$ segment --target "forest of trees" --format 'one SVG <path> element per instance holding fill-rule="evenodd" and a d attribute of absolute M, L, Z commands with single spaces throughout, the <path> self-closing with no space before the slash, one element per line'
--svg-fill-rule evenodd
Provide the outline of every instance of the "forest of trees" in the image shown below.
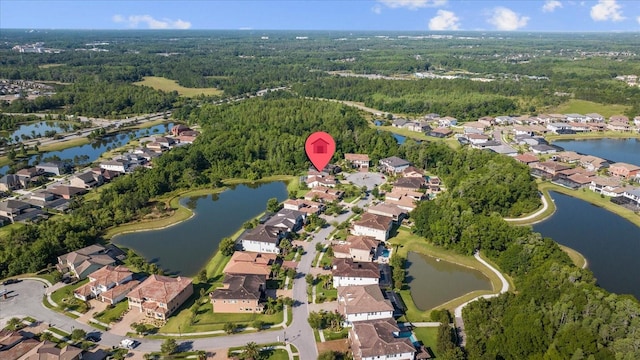
<path fill-rule="evenodd" d="M 537 192 L 526 168 L 510 158 L 475 150 L 454 151 L 442 144 L 430 143 L 425 145 L 409 144 L 403 147 L 407 156 L 417 163 L 425 164 L 428 170 L 441 175 L 448 190 L 433 202 L 423 202 L 410 214 L 415 223 L 414 231 L 428 241 L 448 249 L 467 254 L 479 249 L 515 280 L 516 291 L 492 299 L 473 302 L 463 312 L 467 337 L 466 351 L 469 359 L 635 359 L 640 352 L 640 304 L 634 297 L 611 294 L 595 285 L 595 280 L 590 270 L 577 268 L 553 240 L 543 238 L 528 227 L 518 227 L 509 224 L 501 218 L 514 210 L 529 211 L 537 206 Z M 503 200 L 500 193 L 513 198 Z"/>

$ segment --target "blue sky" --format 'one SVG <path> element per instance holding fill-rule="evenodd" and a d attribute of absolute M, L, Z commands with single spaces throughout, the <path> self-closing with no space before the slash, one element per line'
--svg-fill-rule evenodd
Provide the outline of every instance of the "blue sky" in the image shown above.
<path fill-rule="evenodd" d="M 640 31 L 640 0 L 601 0 L 583 1 L 553 0 L 488 1 L 476 0 L 290 0 L 286 1 L 224 0 L 179 1 L 159 0 L 117 0 L 103 1 L 85 0 L 69 1 L 47 0 L 0 0 L 0 28 L 57 29 L 244 29 L 267 30 L 385 30 L 418 31 L 438 30 L 563 31 Z"/>

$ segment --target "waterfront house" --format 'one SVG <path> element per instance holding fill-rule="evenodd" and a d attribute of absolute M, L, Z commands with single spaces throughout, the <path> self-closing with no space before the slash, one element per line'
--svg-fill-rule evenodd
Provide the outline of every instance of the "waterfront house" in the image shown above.
<path fill-rule="evenodd" d="M 551 161 L 545 161 L 543 162 L 539 162 L 533 163 L 529 166 L 532 168 L 532 174 L 535 176 L 540 176 L 546 178 L 552 178 L 560 171 L 565 170 L 570 168 L 570 166 L 565 165 L 559 162 Z"/>
<path fill-rule="evenodd" d="M 337 288 L 341 286 L 366 285 L 378 285 L 380 278 L 380 272 L 377 264 L 372 262 L 355 262 L 349 258 L 335 258 L 333 261 L 332 273 L 333 279 L 333 286 Z"/>
<path fill-rule="evenodd" d="M 616 162 L 618 163 L 611 164 L 608 171 L 611 176 L 618 177 L 626 179 L 630 179 L 634 177 L 638 174 L 640 174 L 640 166 L 635 165 L 621 162 Z"/>
<path fill-rule="evenodd" d="M 171 135 L 175 136 L 179 136 L 180 135 L 186 131 L 191 131 L 191 129 L 185 125 L 181 124 L 177 124 L 172 127 L 170 131 Z"/>
<path fill-rule="evenodd" d="M 338 311 L 344 316 L 346 324 L 351 324 L 355 322 L 362 321 L 385 319 L 393 319 L 394 308 L 390 301 L 385 299 L 379 286 L 377 285 L 365 285 L 363 286 L 347 286 L 338 288 Z"/>
<path fill-rule="evenodd" d="M 405 169 L 411 165 L 409 161 L 400 158 L 395 156 L 390 157 L 379 160 L 379 164 L 383 172 L 392 173 L 396 173 L 394 174 L 401 173 Z"/>
<path fill-rule="evenodd" d="M 285 231 L 278 227 L 270 226 L 263 224 L 261 224 L 241 235 L 240 242 L 244 251 L 278 254 L 280 252 L 279 245 L 280 241 L 285 235 Z"/>
<path fill-rule="evenodd" d="M 621 115 L 613 115 L 609 118 L 609 122 L 612 123 L 620 123 L 627 124 L 629 123 L 629 119 L 627 116 Z"/>
<path fill-rule="evenodd" d="M 518 155 L 514 157 L 515 160 L 521 163 L 531 167 L 531 163 L 532 164 L 540 161 L 539 160 L 535 155 L 528 153 L 523 153 L 525 154 Z"/>
<path fill-rule="evenodd" d="M 282 229 L 285 233 L 294 232 L 301 228 L 304 224 L 306 214 L 300 211 L 288 209 L 283 208 L 272 216 L 264 223 L 266 226 L 270 226 Z"/>
<path fill-rule="evenodd" d="M 239 251 L 235 251 L 223 271 L 224 274 L 243 274 L 262 275 L 268 278 L 271 276 L 272 267 L 277 261 L 277 254 L 272 254 L 251 252 Z"/>
<path fill-rule="evenodd" d="M 592 171 L 597 171 L 603 169 L 608 168 L 610 164 L 604 159 L 595 156 L 587 155 L 582 155 L 579 161 L 580 165 L 587 170 Z"/>
<path fill-rule="evenodd" d="M 53 161 L 51 162 L 46 162 L 40 163 L 36 165 L 36 169 L 41 170 L 45 174 L 47 174 L 59 176 L 68 172 L 71 168 L 70 164 L 58 161 Z"/>
<path fill-rule="evenodd" d="M 625 190 L 623 194 L 624 197 L 629 200 L 630 204 L 632 204 L 638 207 L 640 207 L 640 188 L 636 187 L 637 188 L 633 188 Z"/>
<path fill-rule="evenodd" d="M 320 186 L 329 187 L 335 187 L 337 183 L 335 177 L 330 175 L 326 176 L 320 175 L 310 175 L 306 177 L 305 182 L 308 188 L 312 188 Z"/>
<path fill-rule="evenodd" d="M 547 129 L 548 129 L 554 133 L 559 134 L 566 132 L 567 130 L 571 130 L 571 125 L 561 122 L 554 122 L 546 125 Z"/>
<path fill-rule="evenodd" d="M 384 216 L 371 213 L 364 213 L 359 220 L 353 222 L 353 227 L 352 232 L 354 235 L 369 236 L 381 241 L 386 241 L 389 237 L 393 222 L 393 218 L 391 217 Z"/>
<path fill-rule="evenodd" d="M 74 290 L 74 296 L 85 302 L 91 298 L 96 298 L 102 301 L 101 294 L 129 282 L 133 279 L 133 273 L 127 268 L 123 266 L 114 266 L 108 265 L 99 269 L 88 275 L 89 283 L 86 284 Z M 121 291 L 116 291 L 111 293 L 119 296 L 109 298 L 109 302 L 116 303 L 124 299 L 127 292 Z M 133 287 L 128 287 L 130 291 Z"/>
<path fill-rule="evenodd" d="M 376 255 L 379 244 L 378 240 L 374 238 L 366 236 L 348 236 L 346 241 L 341 241 L 332 245 L 335 258 L 349 258 L 357 262 L 370 262 L 374 260 Z"/>
<path fill-rule="evenodd" d="M 36 167 L 28 167 L 30 168 L 25 168 L 17 171 L 16 174 L 23 188 L 28 188 L 34 183 L 38 182 L 41 179 L 39 178 L 45 174 L 41 169 L 37 169 Z"/>
<path fill-rule="evenodd" d="M 300 211 L 306 213 L 307 215 L 312 214 L 317 214 L 321 213 L 324 209 L 325 205 L 319 202 L 316 202 L 303 199 L 288 199 L 283 202 L 284 209 L 288 209 Z"/>
<path fill-rule="evenodd" d="M 214 313 L 261 313 L 264 309 L 263 301 L 265 297 L 266 279 L 265 275 L 245 274 L 229 274 L 224 277 L 222 288 L 215 289 L 210 295 Z"/>
<path fill-rule="evenodd" d="M 183 277 L 171 277 L 152 274 L 136 287 L 130 291 L 127 297 L 129 309 L 135 308 L 142 312 L 148 317 L 164 321 L 184 303 L 193 293 L 193 287 L 191 279 Z"/>
<path fill-rule="evenodd" d="M 612 131 L 625 132 L 629 132 L 633 130 L 632 126 L 631 125 L 627 123 L 617 122 L 609 122 L 611 123 L 607 124 L 607 129 L 611 130 Z"/>
<path fill-rule="evenodd" d="M 430 136 L 440 138 L 445 138 L 450 136 L 454 133 L 451 129 L 444 127 L 439 127 L 429 131 L 428 134 Z"/>
<path fill-rule="evenodd" d="M 358 154 L 348 153 L 344 155 L 346 161 L 351 164 L 352 167 L 362 169 L 368 169 L 370 165 L 370 159 L 368 155 L 366 154 Z"/>
<path fill-rule="evenodd" d="M 619 190 L 622 189 L 622 185 L 620 179 L 607 177 L 597 176 L 593 177 L 589 186 L 589 189 L 595 192 L 606 196 L 615 197 L 621 195 Z"/>
<path fill-rule="evenodd" d="M 549 145 L 543 144 L 538 144 L 540 145 L 536 145 L 530 146 L 531 151 L 535 154 L 547 154 L 556 153 L 558 149 L 554 147 Z"/>
<path fill-rule="evenodd" d="M 415 356 L 416 350 L 408 337 L 397 337 L 400 330 L 395 320 L 387 318 L 387 319 L 372 320 L 355 322 L 349 331 L 349 338 L 353 355 L 355 360 L 376 360 L 380 359 L 409 360 L 413 360 Z"/>

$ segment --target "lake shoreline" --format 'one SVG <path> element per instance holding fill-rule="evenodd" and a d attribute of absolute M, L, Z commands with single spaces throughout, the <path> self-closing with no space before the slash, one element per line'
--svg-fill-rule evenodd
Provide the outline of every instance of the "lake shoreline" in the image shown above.
<path fill-rule="evenodd" d="M 543 137 L 551 143 L 560 140 L 575 140 L 579 141 L 586 140 L 611 139 L 615 140 L 632 139 L 640 139 L 640 133 L 624 132 L 617 132 L 609 131 L 611 132 L 597 133 L 576 134 L 548 135 Z"/>

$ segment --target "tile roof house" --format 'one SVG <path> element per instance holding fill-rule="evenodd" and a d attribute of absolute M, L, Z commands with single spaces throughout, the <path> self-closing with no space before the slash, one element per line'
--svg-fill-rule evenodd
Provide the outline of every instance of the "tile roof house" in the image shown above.
<path fill-rule="evenodd" d="M 390 231 L 393 225 L 393 218 L 371 213 L 364 213 L 359 220 L 353 222 L 352 234 L 356 235 L 369 236 L 381 241 L 386 241 L 389 237 Z"/>
<path fill-rule="evenodd" d="M 18 176 L 14 174 L 8 174 L 0 178 L 0 191 L 3 192 L 7 192 L 12 191 L 18 189 L 22 187 L 22 185 Z"/>
<path fill-rule="evenodd" d="M 533 163 L 539 162 L 539 159 L 535 155 L 527 153 L 519 155 L 518 155 L 514 157 L 515 160 L 523 164 L 528 165 L 532 164 Z"/>
<path fill-rule="evenodd" d="M 397 180 L 393 183 L 393 187 L 399 190 L 406 191 L 418 191 L 426 187 L 427 183 L 425 177 L 402 177 Z"/>
<path fill-rule="evenodd" d="M 375 320 L 382 319 L 393 318 L 394 308 L 390 301 L 385 299 L 379 286 L 377 285 L 366 285 L 362 286 L 347 286 L 338 288 L 338 310 L 344 317 L 347 323 L 350 324 L 359 321 Z"/>
<path fill-rule="evenodd" d="M 305 182 L 307 186 L 307 187 L 311 188 L 319 186 L 332 187 L 332 188 L 336 186 L 337 182 L 335 177 L 333 176 L 311 175 L 310 175 L 306 177 Z"/>
<path fill-rule="evenodd" d="M 325 205 L 319 202 L 316 202 L 303 199 L 288 199 L 283 202 L 283 208 L 288 209 L 300 211 L 306 213 L 307 215 L 312 214 L 317 214 L 325 210 Z"/>
<path fill-rule="evenodd" d="M 30 351 L 23 360 L 78 360 L 82 359 L 83 350 L 77 347 L 69 345 L 59 348 L 55 342 L 45 341 L 39 345 L 35 351 Z"/>
<path fill-rule="evenodd" d="M 264 292 L 266 288 L 266 277 L 262 275 L 244 274 L 246 275 L 228 274 L 223 281 L 223 287 L 214 290 L 210 295 L 214 313 L 257 313 L 262 312 L 264 308 L 263 301 L 265 296 Z"/>
<path fill-rule="evenodd" d="M 117 287 L 122 286 L 133 279 L 133 273 L 127 268 L 123 266 L 114 266 L 108 265 L 99 269 L 88 275 L 89 283 L 86 284 L 78 288 L 74 291 L 74 296 L 85 302 L 91 298 L 96 298 L 103 301 L 101 294 Z M 115 298 L 109 297 L 109 302 L 116 303 L 124 299 L 126 294 L 124 291 L 119 290 L 117 291 L 112 291 L 110 295 L 118 294 L 119 296 Z M 130 290 L 131 290 L 131 287 L 126 287 Z"/>
<path fill-rule="evenodd" d="M 536 175 L 547 177 L 552 177 L 556 175 L 560 171 L 565 170 L 570 168 L 570 166 L 565 165 L 559 162 L 551 161 L 546 161 L 534 163 L 530 166 L 533 170 L 537 170 L 537 172 L 532 172 Z"/>
<path fill-rule="evenodd" d="M 323 203 L 332 202 L 338 200 L 342 197 L 343 193 L 342 191 L 336 189 L 325 187 L 320 186 L 312 188 L 308 193 L 305 194 L 304 199 L 310 201 L 314 201 Z"/>
<path fill-rule="evenodd" d="M 21 331 L 4 330 L 0 330 L 0 359 L 7 360 L 17 360 L 22 358 L 33 349 L 40 346 L 43 344 L 34 339 L 28 338 L 29 334 Z"/>
<path fill-rule="evenodd" d="M 370 262 L 374 260 L 379 245 L 379 241 L 373 238 L 365 236 L 348 236 L 346 241 L 332 245 L 335 258 L 348 258 L 358 262 Z"/>
<path fill-rule="evenodd" d="M 60 185 L 55 187 L 49 188 L 47 190 L 52 193 L 60 196 L 63 198 L 68 200 L 78 195 L 86 193 L 88 191 L 84 188 L 74 187 L 72 186 Z"/>
<path fill-rule="evenodd" d="M 450 129 L 445 127 L 440 127 L 433 129 L 427 133 L 430 136 L 440 138 L 444 138 L 450 136 L 454 132 Z"/>
<path fill-rule="evenodd" d="M 99 269 L 105 266 L 114 264 L 116 260 L 110 253 L 110 251 L 101 245 L 96 244 L 59 256 L 58 261 L 57 268 L 64 273 L 68 270 L 75 276 L 80 279 L 84 279 L 90 274 Z"/>
<path fill-rule="evenodd" d="M 42 214 L 43 214 L 42 210 L 34 208 L 30 203 L 12 199 L 7 199 L 9 200 L 0 201 L 0 217 L 7 219 L 5 220 L 13 223 L 30 220 Z"/>
<path fill-rule="evenodd" d="M 350 258 L 344 259 L 335 258 L 333 262 L 332 274 L 334 287 L 358 285 L 366 285 L 379 284 L 380 272 L 377 264 L 370 262 L 354 262 Z"/>
<path fill-rule="evenodd" d="M 393 188 L 391 192 L 385 194 L 385 203 L 395 205 L 404 210 L 408 212 L 412 211 L 417 206 L 416 202 L 425 199 L 425 194 L 412 191 L 401 190 Z M 428 186 L 431 188 L 431 185 Z"/>
<path fill-rule="evenodd" d="M 191 279 L 183 277 L 176 278 L 158 275 L 151 275 L 128 293 L 127 298 L 128 298 L 129 309 L 136 308 L 141 312 L 144 312 L 146 316 L 166 321 L 168 317 L 184 303 L 193 293 L 193 287 Z"/>
<path fill-rule="evenodd" d="M 301 211 L 288 209 L 283 208 L 276 213 L 267 220 L 263 225 L 270 226 L 280 228 L 286 233 L 290 232 L 294 232 L 301 228 L 304 224 L 306 217 L 306 213 Z"/>
<path fill-rule="evenodd" d="M 640 174 L 640 166 L 635 165 L 621 162 L 616 162 L 618 163 L 611 164 L 608 171 L 611 176 L 620 177 L 620 178 L 629 179 L 636 176 L 638 174 Z"/>
<path fill-rule="evenodd" d="M 395 156 L 391 156 L 393 157 L 385 158 L 378 161 L 381 167 L 382 171 L 390 173 L 400 173 L 410 165 L 408 161 Z"/>
<path fill-rule="evenodd" d="M 271 276 L 271 267 L 277 262 L 277 256 L 274 254 L 267 254 L 251 252 L 235 251 L 223 271 L 224 274 L 243 274 L 262 275 L 267 277 L 267 278 Z"/>
<path fill-rule="evenodd" d="M 36 165 L 36 169 L 40 169 L 43 173 L 48 174 L 59 176 L 66 173 L 70 170 L 71 166 L 66 163 L 55 161 L 50 162 L 46 162 L 40 163 Z"/>
<path fill-rule="evenodd" d="M 101 174 L 96 174 L 91 171 L 86 172 L 75 175 L 70 178 L 70 185 L 73 187 L 88 189 L 96 187 L 102 185 L 104 181 L 104 179 Z"/>
<path fill-rule="evenodd" d="M 409 166 L 402 171 L 402 175 L 403 177 L 424 178 L 426 173 L 422 170 L 413 166 Z"/>
<path fill-rule="evenodd" d="M 375 320 L 355 322 L 349 332 L 349 337 L 353 354 L 354 360 L 392 359 L 405 360 L 413 360 L 416 352 L 415 348 L 409 339 L 405 337 L 395 337 L 400 331 L 394 319 L 381 319 Z"/>
<path fill-rule="evenodd" d="M 360 154 L 346 153 L 348 154 L 344 154 L 345 160 L 351 164 L 354 168 L 368 169 L 370 165 L 370 159 L 368 155 L 366 154 Z"/>
<path fill-rule="evenodd" d="M 399 223 L 407 215 L 408 211 L 397 206 L 398 205 L 383 203 L 381 203 L 376 205 L 370 206 L 366 208 L 366 212 L 387 217 L 391 217 L 395 223 Z"/>
<path fill-rule="evenodd" d="M 22 187 L 26 188 L 30 186 L 34 182 L 38 181 L 44 173 L 41 169 L 37 169 L 36 167 L 28 167 L 30 168 L 25 168 L 17 171 L 16 173 L 21 183 Z"/>
<path fill-rule="evenodd" d="M 589 185 L 589 189 L 595 192 L 607 196 L 616 197 L 622 194 L 618 190 L 623 189 L 621 180 L 618 178 L 596 176 L 591 179 L 591 184 Z"/>
<path fill-rule="evenodd" d="M 192 130 L 190 128 L 182 124 L 177 124 L 172 127 L 170 131 L 171 135 L 176 136 L 178 136 L 182 134 L 183 132 Z"/>
<path fill-rule="evenodd" d="M 278 254 L 280 252 L 279 245 L 280 241 L 285 235 L 285 231 L 280 228 L 263 224 L 261 224 L 241 235 L 240 242 L 244 251 Z"/>

